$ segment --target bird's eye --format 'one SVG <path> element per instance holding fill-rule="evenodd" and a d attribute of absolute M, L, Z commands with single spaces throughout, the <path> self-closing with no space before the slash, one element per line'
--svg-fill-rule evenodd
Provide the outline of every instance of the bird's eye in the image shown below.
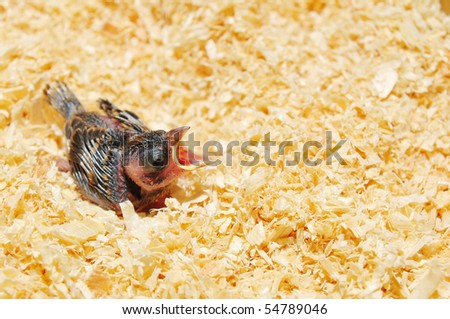
<path fill-rule="evenodd" d="M 164 167 L 166 164 L 164 160 L 159 158 L 155 160 L 149 163 L 154 167 Z"/>
<path fill-rule="evenodd" d="M 168 157 L 163 155 L 165 154 L 162 152 L 150 152 L 149 157 L 148 155 L 147 162 L 148 166 L 149 166 L 155 169 L 160 170 L 167 166 L 168 162 Z"/>

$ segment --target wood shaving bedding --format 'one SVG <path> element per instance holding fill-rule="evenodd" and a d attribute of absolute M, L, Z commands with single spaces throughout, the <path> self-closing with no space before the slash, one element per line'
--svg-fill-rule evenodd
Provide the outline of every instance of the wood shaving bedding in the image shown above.
<path fill-rule="evenodd" d="M 93 297 L 212 298 L 450 298 L 450 190 L 450 114 L 449 101 L 450 18 L 442 10 L 438 1 L 395 1 L 395 6 L 381 1 L 99 1 L 2 1 L 0 7 L 0 298 L 89 298 Z M 179 180 L 167 206 L 152 217 L 135 213 L 129 203 L 123 203 L 123 219 L 81 198 L 69 173 L 59 172 L 54 162 L 64 155 L 63 120 L 45 101 L 41 90 L 54 80 L 64 80 L 91 110 L 96 109 L 95 100 L 102 96 L 138 114 L 153 129 L 166 129 L 189 124 L 199 141 L 262 141 L 268 131 L 274 141 L 292 140 L 295 146 L 284 155 L 271 154 L 277 165 L 269 166 L 262 161 L 255 167 L 241 167 L 238 162 L 247 157 L 234 148 L 231 166 L 206 167 Z M 331 164 L 285 166 L 282 161 L 309 139 L 324 143 L 327 130 L 333 131 L 334 144 L 340 139 L 348 140 L 339 151 L 348 165 Z M 253 150 L 263 157 L 261 146 Z"/>

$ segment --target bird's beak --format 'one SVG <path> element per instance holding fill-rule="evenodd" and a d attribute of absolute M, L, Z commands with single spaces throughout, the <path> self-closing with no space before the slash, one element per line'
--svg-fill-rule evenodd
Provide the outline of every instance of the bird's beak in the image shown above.
<path fill-rule="evenodd" d="M 199 155 L 196 154 L 185 145 L 181 145 L 180 141 L 183 136 L 190 128 L 189 126 L 184 126 L 172 130 L 167 133 L 170 145 L 173 147 L 173 159 L 176 164 L 180 168 L 184 170 L 191 171 L 200 167 L 205 166 L 205 164 Z"/>
<path fill-rule="evenodd" d="M 170 146 L 176 146 L 184 135 L 190 128 L 189 126 L 184 126 L 177 128 L 173 129 L 167 133 L 168 141 L 169 139 Z"/>

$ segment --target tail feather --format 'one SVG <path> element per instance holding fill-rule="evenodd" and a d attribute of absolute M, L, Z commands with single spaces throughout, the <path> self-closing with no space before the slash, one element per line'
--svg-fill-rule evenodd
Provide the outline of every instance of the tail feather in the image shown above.
<path fill-rule="evenodd" d="M 46 85 L 48 86 L 44 89 L 44 93 L 47 97 L 50 104 L 66 119 L 70 119 L 74 113 L 75 114 L 85 112 L 84 108 L 73 92 L 69 89 L 65 83 L 58 82 L 53 86 Z"/>

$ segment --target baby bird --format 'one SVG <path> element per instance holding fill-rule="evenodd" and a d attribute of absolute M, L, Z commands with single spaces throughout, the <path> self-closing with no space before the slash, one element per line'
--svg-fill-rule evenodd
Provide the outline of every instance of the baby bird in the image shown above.
<path fill-rule="evenodd" d="M 181 138 L 188 130 L 188 126 L 179 127 L 168 132 L 161 130 L 151 131 L 133 112 L 120 110 L 105 98 L 98 101 L 100 108 L 106 113 L 87 112 L 75 95 L 64 83 L 57 82 L 55 86 L 47 86 L 44 92 L 50 104 L 66 119 L 65 132 L 67 143 L 68 161 L 72 175 L 82 194 L 91 201 L 105 208 L 114 210 L 121 215 L 120 203 L 128 199 L 133 203 L 136 211 L 144 212 L 152 208 L 164 207 L 165 198 L 169 196 L 169 185 L 189 167 L 197 164 L 195 155 L 178 145 Z"/>

